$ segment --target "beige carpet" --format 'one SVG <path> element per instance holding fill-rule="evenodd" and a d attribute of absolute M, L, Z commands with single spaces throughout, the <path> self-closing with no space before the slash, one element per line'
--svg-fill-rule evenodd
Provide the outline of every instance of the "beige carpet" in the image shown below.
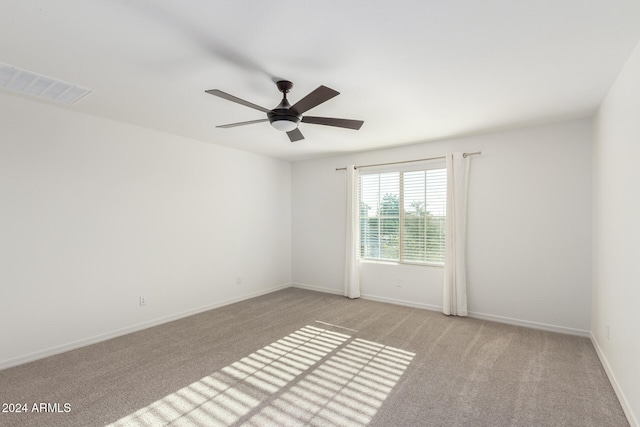
<path fill-rule="evenodd" d="M 628 424 L 589 339 L 470 319 L 450 318 L 438 313 L 291 288 L 24 365 L 0 371 L 0 404 L 26 404 L 27 413 L 0 413 L 0 426 L 84 426 L 227 425 L 459 426 L 624 426 Z"/>

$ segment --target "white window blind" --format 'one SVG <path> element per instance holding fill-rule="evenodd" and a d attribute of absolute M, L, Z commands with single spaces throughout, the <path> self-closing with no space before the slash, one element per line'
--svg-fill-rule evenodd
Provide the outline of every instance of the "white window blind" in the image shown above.
<path fill-rule="evenodd" d="M 360 173 L 360 227 L 359 234 L 360 256 L 365 259 L 394 261 L 408 263 L 444 265 L 445 220 L 446 216 L 446 168 L 411 171 L 396 171 L 368 174 Z"/>

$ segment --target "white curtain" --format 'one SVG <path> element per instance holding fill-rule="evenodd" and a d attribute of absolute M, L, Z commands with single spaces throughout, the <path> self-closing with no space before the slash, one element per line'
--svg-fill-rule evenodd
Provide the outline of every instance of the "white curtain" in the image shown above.
<path fill-rule="evenodd" d="M 466 232 L 467 210 L 467 194 L 470 159 L 462 153 L 452 153 L 446 155 L 447 179 L 446 230 L 443 305 L 443 314 L 450 315 L 467 316 L 466 258 Z"/>
<path fill-rule="evenodd" d="M 345 257 L 344 292 L 345 296 L 351 298 L 360 298 L 360 293 L 359 273 L 358 264 L 358 247 L 357 240 L 358 236 L 359 212 L 358 188 L 359 182 L 359 173 L 353 164 L 346 167 L 347 183 L 346 233 L 345 246 Z"/>

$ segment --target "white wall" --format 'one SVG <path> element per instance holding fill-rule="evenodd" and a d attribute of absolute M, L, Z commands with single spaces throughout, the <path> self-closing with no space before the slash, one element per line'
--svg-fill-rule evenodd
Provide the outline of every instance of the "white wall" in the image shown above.
<path fill-rule="evenodd" d="M 450 151 L 483 152 L 471 160 L 468 230 L 468 269 L 469 311 L 475 316 L 559 331 L 587 335 L 590 328 L 591 268 L 591 169 L 592 130 L 589 119 L 421 144 L 378 151 L 298 162 L 292 165 L 293 248 L 292 281 L 300 286 L 342 293 L 345 216 L 345 173 L 334 169 L 349 164 L 368 164 L 440 156 Z M 439 268 L 360 262 L 362 292 L 365 297 L 427 308 L 441 309 L 443 270 Z"/>
<path fill-rule="evenodd" d="M 290 283 L 291 267 L 291 163 L 76 113 L 68 110 L 0 94 L 0 338 L 0 368 L 56 352 L 210 307 L 262 293 Z M 139 307 L 138 296 L 147 296 L 147 306 Z"/>
<path fill-rule="evenodd" d="M 640 87 L 640 43 L 604 100 L 596 116 L 593 163 L 594 176 L 593 217 L 593 285 L 592 338 L 632 425 L 639 425 L 640 406 L 640 311 L 637 306 L 640 301 L 640 166 Z M 610 333 L 608 338 L 606 333 L 608 326 Z"/>

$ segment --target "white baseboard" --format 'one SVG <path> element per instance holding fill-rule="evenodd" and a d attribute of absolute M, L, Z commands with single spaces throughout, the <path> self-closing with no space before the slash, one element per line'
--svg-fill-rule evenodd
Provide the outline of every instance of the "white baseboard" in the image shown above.
<path fill-rule="evenodd" d="M 431 311 L 442 311 L 442 307 L 440 306 L 433 305 L 421 303 L 386 297 L 377 296 L 368 294 L 362 294 L 361 297 L 363 299 L 374 301 L 387 303 L 404 306 L 415 308 L 423 309 Z"/>
<path fill-rule="evenodd" d="M 430 310 L 441 311 L 441 307 L 433 306 L 427 304 L 417 303 L 409 301 L 366 294 L 362 294 L 360 298 L 368 300 L 393 304 Z M 343 291 L 319 286 L 299 283 L 292 283 L 292 287 L 308 290 L 332 294 L 339 295 L 344 295 Z"/>
<path fill-rule="evenodd" d="M 499 316 L 474 312 L 468 312 L 468 317 L 473 318 L 518 326 L 558 333 L 588 337 L 590 336 L 590 331 L 566 327 L 542 323 Z"/>
<path fill-rule="evenodd" d="M 468 317 L 484 320 L 541 330 L 579 336 L 590 337 L 590 331 L 571 328 L 517 319 L 494 315 L 473 312 L 469 312 Z M 374 301 L 387 303 L 441 312 L 442 306 L 428 304 L 368 294 L 362 294 L 360 298 Z M 329 288 L 298 283 L 292 283 L 292 287 L 333 294 L 342 295 L 342 291 Z"/>
<path fill-rule="evenodd" d="M 638 420 L 633 412 L 625 395 L 622 390 L 606 357 L 593 333 L 591 333 L 590 338 L 592 343 L 615 392 L 631 427 L 640 427 Z"/>
<path fill-rule="evenodd" d="M 72 342 L 13 358 L 0 361 L 0 370 L 19 365 L 40 359 L 100 342 L 169 322 L 190 316 L 213 309 L 277 291 L 291 287 L 291 282 L 281 285 L 250 293 L 237 297 L 221 301 L 208 305 L 134 325 Z"/>
<path fill-rule="evenodd" d="M 293 283 L 292 282 L 291 287 L 303 289 L 320 292 L 338 295 L 343 295 L 343 292 L 340 290 L 312 285 L 303 284 L 299 283 Z"/>

